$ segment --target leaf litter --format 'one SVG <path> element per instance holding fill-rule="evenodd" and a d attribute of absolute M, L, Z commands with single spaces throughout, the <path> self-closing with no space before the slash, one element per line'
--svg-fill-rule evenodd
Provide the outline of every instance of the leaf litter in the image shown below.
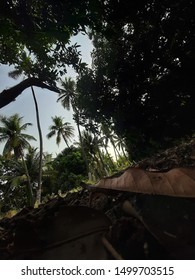
<path fill-rule="evenodd" d="M 26 208 L 12 218 L 5 218 L 0 221 L 0 259 L 7 259 L 135 259 L 195 259 L 195 183 L 195 138 L 157 154 L 150 158 L 140 161 L 127 169 L 107 178 L 104 178 L 92 186 L 85 186 L 82 191 L 75 193 L 69 193 L 65 198 L 54 199 L 36 209 Z"/>

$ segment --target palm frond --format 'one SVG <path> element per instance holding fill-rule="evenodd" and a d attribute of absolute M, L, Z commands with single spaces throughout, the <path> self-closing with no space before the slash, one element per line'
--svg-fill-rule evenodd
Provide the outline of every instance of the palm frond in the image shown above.
<path fill-rule="evenodd" d="M 8 75 L 10 77 L 14 79 L 18 79 L 22 74 L 23 73 L 22 69 L 16 69 L 14 70 L 9 72 Z"/>
<path fill-rule="evenodd" d="M 48 139 L 49 139 L 55 135 L 56 133 L 56 131 L 54 130 L 52 130 L 46 135 Z"/>
<path fill-rule="evenodd" d="M 23 124 L 20 128 L 21 130 L 25 130 L 29 127 L 27 126 L 32 126 L 34 124 L 30 123 L 27 123 Z"/>
<path fill-rule="evenodd" d="M 13 115 L 9 117 L 3 116 L 0 117 L 0 121 L 2 125 L 0 128 L 0 142 L 6 141 L 3 152 L 4 156 L 6 154 L 10 154 L 12 150 L 19 155 L 19 151 L 23 148 L 25 148 L 29 146 L 31 144 L 27 141 L 36 140 L 34 137 L 28 134 L 23 134 L 22 131 L 27 129 L 26 128 L 32 124 L 28 123 L 22 124 L 23 117 L 20 117 L 18 113 Z"/>
<path fill-rule="evenodd" d="M 27 134 L 22 134 L 24 133 L 20 134 L 21 138 L 22 140 L 22 138 L 26 140 L 31 141 L 32 140 L 37 141 L 35 137 L 31 135 Z"/>

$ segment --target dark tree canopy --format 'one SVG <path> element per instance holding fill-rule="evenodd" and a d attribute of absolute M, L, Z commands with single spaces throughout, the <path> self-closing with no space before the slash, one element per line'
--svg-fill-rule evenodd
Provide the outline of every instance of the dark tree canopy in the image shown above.
<path fill-rule="evenodd" d="M 86 179 L 87 175 L 87 172 L 86 167 L 84 161 L 82 157 L 81 149 L 71 146 L 71 147 L 64 150 L 57 156 L 53 162 L 52 166 L 56 173 L 56 189 L 55 191 L 59 189 L 62 191 L 66 191 L 75 187 L 79 187 L 82 180 Z"/>
<path fill-rule="evenodd" d="M 7 105 L 13 101 L 27 88 L 31 86 L 36 86 L 50 90 L 55 92 L 59 92 L 59 91 L 56 87 L 45 84 L 41 81 L 39 79 L 33 78 L 29 78 L 21 82 L 15 86 L 9 89 L 6 89 L 0 93 L 0 108 L 1 108 Z"/>
<path fill-rule="evenodd" d="M 55 1 L 51 0 L 43 1 L 30 0 L 12 1 L 2 0 L 0 3 L 0 64 L 5 64 L 14 65 L 16 70 L 21 73 L 24 72 L 27 77 L 32 77 L 40 79 L 36 82 L 41 84 L 46 83 L 46 87 L 55 88 L 56 82 L 60 76 L 66 74 L 67 66 L 72 66 L 77 72 L 82 71 L 85 65 L 80 58 L 79 44 L 70 45 L 70 37 L 81 32 L 86 33 L 87 26 L 98 26 L 100 21 L 98 17 L 101 4 L 98 0 L 94 0 L 89 2 L 85 0 L 77 1 Z M 0 94 L 0 103 L 2 107 L 14 100 L 17 95 L 21 93 L 15 91 L 12 98 L 12 93 L 15 89 L 14 87 L 12 91 L 6 90 Z M 25 86 L 27 87 L 34 84 L 26 83 Z"/>
<path fill-rule="evenodd" d="M 155 147 L 167 146 L 176 139 L 190 135 L 194 132 L 195 111 L 194 106 L 195 102 L 193 77 L 194 69 L 194 13 L 193 0 L 161 0 L 136 0 L 132 1 L 120 0 L 85 0 L 75 1 L 33 0 L 13 1 L 1 0 L 0 5 L 0 44 L 1 54 L 0 63 L 7 63 L 21 66 L 25 68 L 28 63 L 28 55 L 26 61 L 24 53 L 28 51 L 30 56 L 34 61 L 29 70 L 34 76 L 49 85 L 54 86 L 57 79 L 66 73 L 66 65 L 72 65 L 79 74 L 78 85 L 79 98 L 78 103 L 82 116 L 93 119 L 97 122 L 105 122 L 114 124 L 115 130 L 120 136 L 125 138 L 131 153 L 137 158 L 142 151 L 148 153 Z M 93 61 L 93 70 L 86 70 L 79 56 L 78 45 L 67 46 L 71 36 L 86 31 L 89 27 L 94 44 Z"/>
<path fill-rule="evenodd" d="M 194 106 L 195 102 L 194 87 L 194 41 L 194 28 L 193 1 L 182 0 L 178 1 L 128 1 L 123 0 L 119 1 L 107 1 L 107 12 L 104 19 L 104 33 L 92 32 L 92 36 L 94 44 L 93 59 L 93 70 L 80 77 L 78 81 L 78 89 L 80 93 L 79 105 L 88 116 L 100 122 L 107 121 L 115 124 L 116 132 L 125 137 L 130 151 L 136 158 L 145 153 L 150 153 L 154 148 L 169 145 L 176 139 L 190 135 L 194 132 L 195 113 Z"/>
<path fill-rule="evenodd" d="M 95 0 L 90 1 L 82 0 L 65 0 L 61 1 L 51 0 L 41 1 L 31 0 L 11 1 L 3 0 L 0 3 L 0 35 L 1 57 L 1 63 L 17 63 L 17 59 L 18 51 L 24 46 L 36 56 L 40 59 L 52 58 L 49 54 L 52 48 L 51 46 L 55 44 L 53 60 L 57 58 L 59 53 L 64 52 L 64 44 L 68 43 L 70 39 L 70 36 L 75 35 L 82 31 L 85 32 L 87 26 L 98 25 L 100 5 L 101 1 Z M 64 62 L 73 62 L 74 47 L 66 50 L 67 54 L 64 58 Z"/>

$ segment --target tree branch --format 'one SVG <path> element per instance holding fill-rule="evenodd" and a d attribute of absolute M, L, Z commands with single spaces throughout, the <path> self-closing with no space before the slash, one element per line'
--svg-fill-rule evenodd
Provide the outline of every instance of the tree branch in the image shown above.
<path fill-rule="evenodd" d="M 58 93 L 60 92 L 59 89 L 53 86 L 50 86 L 44 83 L 40 80 L 36 78 L 29 78 L 21 82 L 15 86 L 11 88 L 4 90 L 0 93 L 0 108 L 1 108 L 7 105 L 13 101 L 27 88 L 31 86 L 35 86 L 48 89 L 48 90 L 53 91 Z"/>

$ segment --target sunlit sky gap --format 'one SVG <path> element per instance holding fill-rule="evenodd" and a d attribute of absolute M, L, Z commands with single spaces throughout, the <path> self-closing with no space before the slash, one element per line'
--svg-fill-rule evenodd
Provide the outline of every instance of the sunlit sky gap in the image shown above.
<path fill-rule="evenodd" d="M 66 110 L 62 107 L 61 102 L 57 103 L 58 94 L 38 87 L 34 87 L 39 107 L 41 124 L 44 142 L 44 152 L 52 153 L 54 157 L 66 147 L 64 142 L 57 146 L 55 141 L 55 137 L 48 140 L 46 136 L 49 132 L 48 128 L 52 123 L 51 116 L 60 116 L 64 118 L 64 121 L 69 122 L 75 127 L 75 138 L 73 142 L 78 140 L 78 134 L 74 123 L 72 119 L 72 112 Z M 39 147 L 38 134 L 36 123 L 35 109 L 32 94 L 30 89 L 26 89 L 15 101 L 0 109 L 0 115 L 10 116 L 16 113 L 23 117 L 23 122 L 30 122 L 34 125 L 32 126 L 25 132 L 32 135 L 38 140 L 30 142 L 33 147 Z M 91 56 L 92 46 L 91 42 L 86 35 L 80 34 L 72 38 L 71 43 L 73 44 L 77 43 L 81 46 L 79 49 L 82 55 L 82 60 L 90 66 L 91 64 Z M 6 65 L 0 65 L 0 92 L 17 84 L 22 80 L 22 78 L 15 80 L 7 75 L 14 68 Z M 68 68 L 67 75 L 65 76 L 75 78 L 76 74 L 72 68 Z M 2 153 L 4 147 L 4 143 L 0 143 L 0 153 Z"/>

